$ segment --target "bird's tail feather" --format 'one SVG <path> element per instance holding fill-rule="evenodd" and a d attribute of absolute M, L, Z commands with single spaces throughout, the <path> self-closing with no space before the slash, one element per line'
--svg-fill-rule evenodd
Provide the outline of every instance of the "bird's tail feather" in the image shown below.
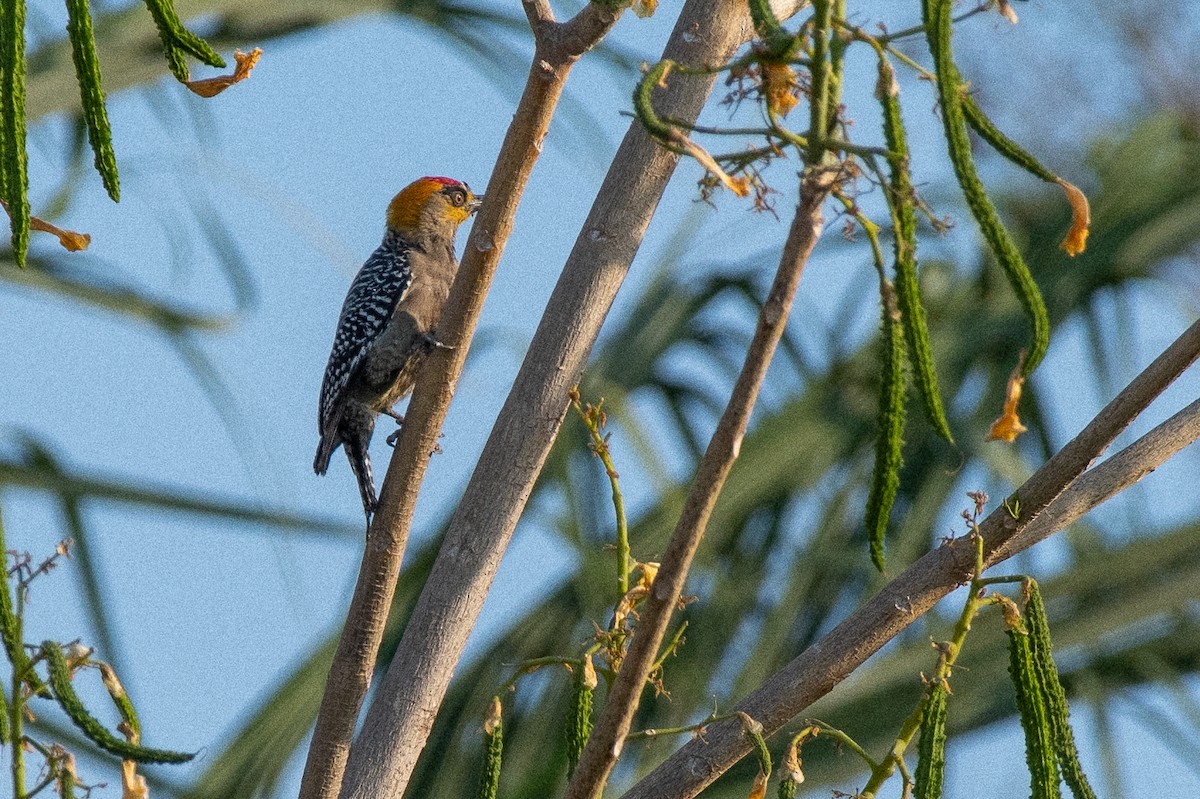
<path fill-rule="evenodd" d="M 344 440 L 345 449 L 350 465 L 359 485 L 364 511 L 369 519 L 376 509 L 378 504 L 374 485 L 372 469 L 367 445 L 370 439 L 369 435 L 363 438 L 351 436 Z"/>
<path fill-rule="evenodd" d="M 325 475 L 327 471 L 331 458 L 333 454 L 341 443 L 341 439 L 336 428 L 322 435 L 315 457 L 313 467 L 316 474 L 321 475 Z"/>

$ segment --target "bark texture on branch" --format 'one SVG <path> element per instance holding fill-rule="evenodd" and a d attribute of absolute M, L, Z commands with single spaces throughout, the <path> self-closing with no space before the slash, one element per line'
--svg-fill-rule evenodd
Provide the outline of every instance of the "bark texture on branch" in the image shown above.
<path fill-rule="evenodd" d="M 985 563 L 990 567 L 1058 530 L 1055 519 L 1064 524 L 1082 514 L 1081 500 L 1088 497 L 1098 503 L 1150 471 L 1200 434 L 1199 409 L 1195 403 L 1080 479 L 1080 475 L 1103 453 L 1121 431 L 1200 356 L 1200 324 L 1195 322 L 1071 441 L 1023 484 L 1008 501 L 1021 500 L 1017 518 L 1001 505 L 979 526 L 985 542 Z M 934 606 L 936 602 L 969 579 L 975 558 L 968 538 L 948 542 L 923 556 L 840 624 L 769 679 L 735 707 L 763 724 L 765 734 L 773 734 L 833 688 L 890 640 Z M 691 799 L 754 748 L 737 720 L 719 722 L 706 728 L 705 735 L 684 745 L 627 792 L 622 799 Z"/>
<path fill-rule="evenodd" d="M 399 649 L 380 685 L 350 759 L 343 795 L 355 799 L 378 795 L 399 796 L 408 781 L 509 540 L 559 428 L 568 403 L 567 391 L 578 383 L 588 355 L 647 228 L 679 157 L 654 143 L 635 121 L 622 143 L 557 284 L 524 361 L 445 536 L 441 552 L 409 622 Z M 682 10 L 663 56 L 686 63 L 708 63 L 725 59 L 752 35 L 747 6 L 736 0 L 689 0 Z M 676 76 L 657 102 L 664 113 L 678 119 L 695 120 L 708 96 L 715 78 Z M 471 250 L 484 219 L 472 230 Z M 386 483 L 381 501 L 390 503 Z"/>
<path fill-rule="evenodd" d="M 527 82 L 486 191 L 486 199 L 472 228 L 439 328 L 439 338 L 447 347 L 433 350 L 420 373 L 381 490 L 379 507 L 369 530 L 358 579 L 325 689 L 301 786 L 300 799 L 333 799 L 338 796 L 368 796 L 379 790 L 398 797 L 409 773 L 391 766 L 396 757 L 386 757 L 370 744 L 382 739 L 370 737 L 361 757 L 351 760 L 351 742 L 364 698 L 369 688 L 412 521 L 416 498 L 447 413 L 482 306 L 513 225 L 516 210 L 543 143 L 569 71 L 581 54 L 602 39 L 621 13 L 591 2 L 567 23 L 555 23 L 547 0 L 528 0 L 523 4 L 535 38 L 535 52 Z M 419 752 L 433 716 L 424 725 Z M 386 787 L 396 783 L 402 787 L 390 793 Z"/>

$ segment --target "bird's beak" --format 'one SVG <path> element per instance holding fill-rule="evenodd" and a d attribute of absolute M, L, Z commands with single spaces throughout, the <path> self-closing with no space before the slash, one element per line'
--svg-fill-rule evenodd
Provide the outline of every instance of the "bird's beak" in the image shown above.
<path fill-rule="evenodd" d="M 470 213 L 472 214 L 476 212 L 482 204 L 485 197 L 481 195 L 479 196 L 475 196 L 469 201 L 467 206 Z"/>

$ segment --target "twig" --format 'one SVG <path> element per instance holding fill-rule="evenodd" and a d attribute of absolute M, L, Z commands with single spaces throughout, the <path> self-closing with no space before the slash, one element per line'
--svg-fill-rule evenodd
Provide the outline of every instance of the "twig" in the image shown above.
<path fill-rule="evenodd" d="M 580 417 L 590 434 L 592 451 L 601 461 L 609 478 L 616 525 L 617 603 L 629 592 L 628 578 L 631 564 L 627 519 L 624 506 L 624 500 L 619 481 L 619 474 L 612 459 L 607 437 L 603 431 L 605 416 L 602 410 L 603 397 L 595 407 L 588 403 L 586 411 L 582 406 L 579 392 L 577 386 L 569 394 L 572 406 Z"/>
<path fill-rule="evenodd" d="M 416 498 L 451 401 L 484 300 L 512 227 L 518 204 L 537 158 L 568 74 L 580 55 L 605 36 L 621 12 L 590 2 L 569 23 L 555 23 L 547 0 L 528 0 L 523 4 L 535 37 L 535 53 L 526 85 L 487 188 L 487 198 L 474 225 L 441 322 L 440 339 L 449 346 L 433 350 L 420 374 L 381 490 L 380 506 L 369 532 L 358 579 L 326 686 L 301 786 L 300 799 L 335 799 L 346 775 L 342 796 L 357 797 L 369 790 L 399 795 L 424 741 L 424 734 L 405 755 L 396 757 L 391 743 L 380 743 L 393 732 L 398 714 L 386 711 L 367 716 L 370 735 L 364 735 L 361 756 L 351 757 L 351 740 L 374 669 L 414 511 Z M 416 726 L 426 732 L 432 724 L 432 713 Z"/>
<path fill-rule="evenodd" d="M 1092 420 L 1081 433 L 1033 475 L 1014 495 L 980 525 L 988 567 L 1036 543 L 1111 495 L 1142 477 L 1200 435 L 1200 408 L 1193 404 L 1068 488 L 1132 421 L 1200 355 L 1200 321 L 1192 325 Z M 836 686 L 869 657 L 968 578 L 975 559 L 964 544 L 971 539 L 957 539 L 927 553 L 821 639 L 736 706 L 759 720 L 770 735 Z M 690 741 L 626 793 L 623 799 L 690 799 L 752 749 L 735 724 L 719 723 L 708 729 L 704 742 Z"/>
<path fill-rule="evenodd" d="M 775 349 L 783 333 L 803 270 L 823 228 L 822 206 L 837 176 L 834 170 L 817 168 L 809 171 L 802 182 L 801 197 L 771 290 L 760 314 L 758 325 L 730 400 L 720 420 L 697 471 L 683 511 L 645 604 L 631 646 L 608 696 L 604 710 L 582 754 L 566 793 L 567 799 L 590 799 L 599 796 L 619 755 L 620 743 L 628 734 L 639 699 L 679 597 L 692 560 L 720 492 L 737 456 L 756 399 Z"/>

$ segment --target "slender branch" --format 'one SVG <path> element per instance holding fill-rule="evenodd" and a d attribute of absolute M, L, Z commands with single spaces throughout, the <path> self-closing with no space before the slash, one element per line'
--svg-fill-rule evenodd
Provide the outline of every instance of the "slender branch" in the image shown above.
<path fill-rule="evenodd" d="M 771 290 L 761 312 L 758 325 L 730 399 L 701 462 L 681 515 L 645 604 L 629 650 L 609 694 L 603 712 L 583 752 L 567 790 L 567 799 L 591 799 L 599 796 L 620 753 L 620 744 L 626 737 L 651 668 L 684 585 L 685 578 L 718 497 L 736 459 L 766 371 L 783 332 L 803 270 L 824 226 L 822 207 L 835 179 L 835 170 L 817 169 L 808 171 L 802 183 L 800 205 L 797 209 Z"/>
<path fill-rule="evenodd" d="M 925 33 L 925 25 L 917 25 L 876 37 L 879 42 L 887 43 Z M 996 0 L 984 0 L 975 7 L 957 16 L 952 19 L 953 24 L 958 24 L 977 14 L 987 11 L 994 6 Z M 835 23 L 848 29 L 855 27 L 842 18 L 835 19 Z"/>
<path fill-rule="evenodd" d="M 1073 440 L 1026 481 L 1012 497 L 981 523 L 986 565 L 991 566 L 1043 539 L 1087 510 L 1087 502 L 1100 502 L 1153 469 L 1200 435 L 1200 409 L 1194 404 L 1071 485 L 1131 422 L 1200 355 L 1200 324 L 1194 323 L 1091 421 Z M 736 706 L 761 722 L 767 734 L 774 733 L 840 682 L 880 648 L 970 577 L 974 558 L 969 538 L 947 542 L 919 559 L 851 615 Z M 624 799 L 690 799 L 752 749 L 736 724 L 718 723 L 707 729 L 704 742 L 693 741 L 682 747 L 626 793 Z"/>
<path fill-rule="evenodd" d="M 411 769 L 379 749 L 379 736 L 368 738 L 362 754 L 351 761 L 351 740 L 372 675 L 413 517 L 417 495 L 456 387 L 483 302 L 510 233 L 520 199 L 539 154 L 566 79 L 575 61 L 610 29 L 621 13 L 590 2 L 569 23 L 554 23 L 546 0 L 529 0 L 524 4 L 535 37 L 535 53 L 525 88 L 489 182 L 487 197 L 475 222 L 440 324 L 440 339 L 449 346 L 434 350 L 421 372 L 381 491 L 380 506 L 369 530 L 358 579 L 324 693 L 300 791 L 300 799 L 335 799 L 346 775 L 344 796 L 359 796 L 366 788 L 400 783 L 399 795 Z M 368 722 L 387 727 L 396 721 L 377 715 Z M 432 714 L 422 722 L 426 732 L 432 723 Z"/>

